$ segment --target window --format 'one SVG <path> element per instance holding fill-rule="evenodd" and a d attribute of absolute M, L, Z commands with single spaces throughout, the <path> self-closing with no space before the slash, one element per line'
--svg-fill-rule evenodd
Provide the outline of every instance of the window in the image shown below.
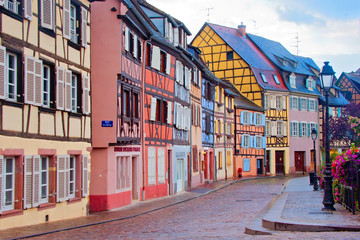
<path fill-rule="evenodd" d="M 306 99 L 304 98 L 299 98 L 299 110 L 306 110 L 307 108 L 306 103 Z"/>
<path fill-rule="evenodd" d="M 292 122 L 291 125 L 291 130 L 292 136 L 296 137 L 297 135 L 298 137 L 298 131 L 299 129 L 298 122 Z"/>
<path fill-rule="evenodd" d="M 151 44 L 148 43 L 146 47 L 146 66 L 149 66 L 150 68 L 151 64 L 151 59 L 152 58 L 151 54 L 152 56 L 151 51 Z"/>
<path fill-rule="evenodd" d="M 2 211 L 3 210 L 10 210 L 14 209 L 15 204 L 15 158 L 7 157 L 5 157 L 3 161 L 3 170 L 4 172 L 3 177 L 4 181 L 3 188 L 3 193 L 0 193 L 0 194 L 4 194 L 2 197 L 2 202 L 1 203 L 3 207 Z"/>
<path fill-rule="evenodd" d="M 76 7 L 72 4 L 71 3 L 70 10 L 70 40 L 73 42 L 77 44 L 78 42 L 78 37 L 76 25 L 77 25 Z"/>
<path fill-rule="evenodd" d="M 248 135 L 243 135 L 243 144 L 242 144 L 244 148 L 249 148 L 250 146 L 250 136 Z"/>
<path fill-rule="evenodd" d="M 76 173 L 76 157 L 74 156 L 70 156 L 69 171 L 69 197 L 71 198 L 75 198 L 75 194 L 76 188 L 75 189 Z"/>
<path fill-rule="evenodd" d="M 42 102 L 43 100 L 43 106 L 48 107 L 50 106 L 50 73 L 51 71 L 49 66 L 47 65 L 43 65 L 43 97 Z"/>
<path fill-rule="evenodd" d="M 262 79 L 264 83 L 268 83 L 268 82 L 265 75 L 262 73 L 260 73 Z"/>
<path fill-rule="evenodd" d="M 123 190 L 129 188 L 131 185 L 131 175 L 130 171 L 131 171 L 130 157 L 126 156 L 117 156 L 116 159 L 116 189 L 119 190 Z"/>
<path fill-rule="evenodd" d="M 298 98 L 296 97 L 292 97 L 292 109 L 298 109 Z"/>
<path fill-rule="evenodd" d="M 74 75 L 72 75 L 71 84 L 71 111 L 76 112 L 77 112 L 77 90 L 78 80 L 77 75 L 72 74 Z"/>
<path fill-rule="evenodd" d="M 262 114 L 256 113 L 254 113 L 255 119 L 255 125 L 259 126 L 262 125 Z"/>
<path fill-rule="evenodd" d="M 269 97 L 268 95 L 264 95 L 264 105 L 265 109 L 266 109 L 270 108 L 270 104 Z"/>
<path fill-rule="evenodd" d="M 278 109 L 282 109 L 282 100 L 281 96 L 276 96 L 276 108 Z"/>
<path fill-rule="evenodd" d="M 309 101 L 310 106 L 308 107 L 310 107 L 310 111 L 315 111 L 315 100 L 310 99 L 310 103 Z"/>
<path fill-rule="evenodd" d="M 311 76 L 309 77 L 305 80 L 306 82 L 306 88 L 310 90 L 313 90 L 315 87 L 315 82 L 314 80 Z"/>
<path fill-rule="evenodd" d="M 242 124 L 248 125 L 251 124 L 251 113 L 249 112 L 243 111 L 242 114 L 243 118 L 242 120 Z"/>
<path fill-rule="evenodd" d="M 137 38 L 137 40 L 135 44 L 137 44 L 137 55 L 135 57 L 139 60 L 143 59 L 142 58 L 142 44 L 139 38 Z"/>
<path fill-rule="evenodd" d="M 262 141 L 263 141 L 261 136 L 255 136 L 255 148 L 262 148 Z"/>
<path fill-rule="evenodd" d="M 7 70 L 7 96 L 8 100 L 16 101 L 17 99 L 17 57 L 16 55 L 11 53 L 7 53 L 6 55 L 7 57 L 6 61 L 7 65 L 6 64 Z"/>
<path fill-rule="evenodd" d="M 279 136 L 283 135 L 282 126 L 282 122 L 277 122 L 277 135 L 281 135 Z"/>
<path fill-rule="evenodd" d="M 233 60 L 234 59 L 233 56 L 233 51 L 229 52 L 227 52 L 227 60 Z"/>
<path fill-rule="evenodd" d="M 249 172 L 250 170 L 250 159 L 243 159 L 243 171 L 245 172 Z"/>
<path fill-rule="evenodd" d="M 135 118 L 139 118 L 139 94 L 137 93 L 133 93 L 133 113 L 134 113 L 133 117 Z"/>
<path fill-rule="evenodd" d="M 41 157 L 40 177 L 40 202 L 42 203 L 46 203 L 48 202 L 49 190 L 49 161 L 48 157 Z"/>
<path fill-rule="evenodd" d="M 271 135 L 271 122 L 270 121 L 266 121 L 265 126 L 265 132 L 267 136 Z"/>
<path fill-rule="evenodd" d="M 71 41 L 68 43 L 72 43 L 76 46 L 81 43 L 82 46 L 85 47 L 87 46 L 87 39 L 88 11 L 84 7 L 80 7 L 75 1 L 67 0 L 63 0 L 63 37 L 68 39 Z M 45 2 L 51 0 L 41 0 Z M 49 24 L 49 28 L 52 29 L 50 26 Z"/>
<path fill-rule="evenodd" d="M 277 82 L 275 83 L 279 85 L 280 83 L 278 77 L 275 75 L 273 75 L 274 81 Z"/>
<path fill-rule="evenodd" d="M 122 106 L 122 115 L 126 117 L 130 117 L 130 92 L 129 90 L 125 90 L 123 91 Z"/>
<path fill-rule="evenodd" d="M 307 123 L 303 122 L 301 124 L 301 136 L 307 136 Z"/>
<path fill-rule="evenodd" d="M 167 62 L 166 57 L 166 53 L 162 51 L 159 53 L 161 54 L 160 58 L 161 56 L 160 65 L 161 63 L 160 70 L 161 72 L 166 73 L 166 66 L 167 68 L 166 64 Z"/>
<path fill-rule="evenodd" d="M 296 88 L 296 76 L 293 72 L 289 77 L 290 86 L 293 88 Z"/>

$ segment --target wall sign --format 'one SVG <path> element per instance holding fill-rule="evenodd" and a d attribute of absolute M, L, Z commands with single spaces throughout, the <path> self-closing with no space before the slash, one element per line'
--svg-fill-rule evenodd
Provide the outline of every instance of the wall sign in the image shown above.
<path fill-rule="evenodd" d="M 113 121 L 104 121 L 106 120 L 102 121 L 102 127 L 113 127 Z"/>

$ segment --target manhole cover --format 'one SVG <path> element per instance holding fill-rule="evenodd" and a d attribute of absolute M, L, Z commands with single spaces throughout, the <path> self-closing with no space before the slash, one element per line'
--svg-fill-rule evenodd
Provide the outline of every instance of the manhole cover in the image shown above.
<path fill-rule="evenodd" d="M 331 215 L 334 213 L 332 212 L 324 212 L 320 211 L 318 212 L 309 212 L 309 214 L 316 214 L 327 215 Z"/>
<path fill-rule="evenodd" d="M 236 200 L 236 202 L 248 202 L 253 201 L 249 199 L 245 199 L 243 200 Z"/>

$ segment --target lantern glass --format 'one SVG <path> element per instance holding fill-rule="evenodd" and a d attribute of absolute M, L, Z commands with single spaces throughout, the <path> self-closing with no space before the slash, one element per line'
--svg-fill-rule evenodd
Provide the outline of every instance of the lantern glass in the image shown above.
<path fill-rule="evenodd" d="M 317 133 L 316 129 L 312 129 L 311 136 L 311 137 L 314 142 L 317 138 Z"/>

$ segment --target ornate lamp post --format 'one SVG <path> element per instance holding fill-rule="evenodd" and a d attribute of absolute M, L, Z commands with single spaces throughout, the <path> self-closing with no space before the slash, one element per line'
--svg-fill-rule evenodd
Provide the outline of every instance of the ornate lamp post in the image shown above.
<path fill-rule="evenodd" d="M 312 129 L 311 136 L 312 139 L 314 144 L 314 148 L 313 152 L 314 156 L 314 184 L 313 189 L 314 191 L 318 191 L 318 187 L 317 174 L 316 157 L 316 145 L 317 133 L 316 129 Z"/>
<path fill-rule="evenodd" d="M 323 204 L 324 206 L 323 210 L 330 210 L 334 211 L 335 209 L 333 205 L 335 204 L 332 191 L 332 179 L 331 170 L 330 153 L 329 130 L 329 106 L 328 101 L 330 88 L 333 87 L 333 82 L 335 73 L 332 68 L 329 64 L 329 62 L 324 62 L 324 65 L 320 73 L 321 86 L 324 91 L 325 95 L 325 107 L 326 111 L 325 118 L 325 133 L 323 135 L 325 142 L 325 157 L 326 163 L 325 161 L 324 191 Z"/>

